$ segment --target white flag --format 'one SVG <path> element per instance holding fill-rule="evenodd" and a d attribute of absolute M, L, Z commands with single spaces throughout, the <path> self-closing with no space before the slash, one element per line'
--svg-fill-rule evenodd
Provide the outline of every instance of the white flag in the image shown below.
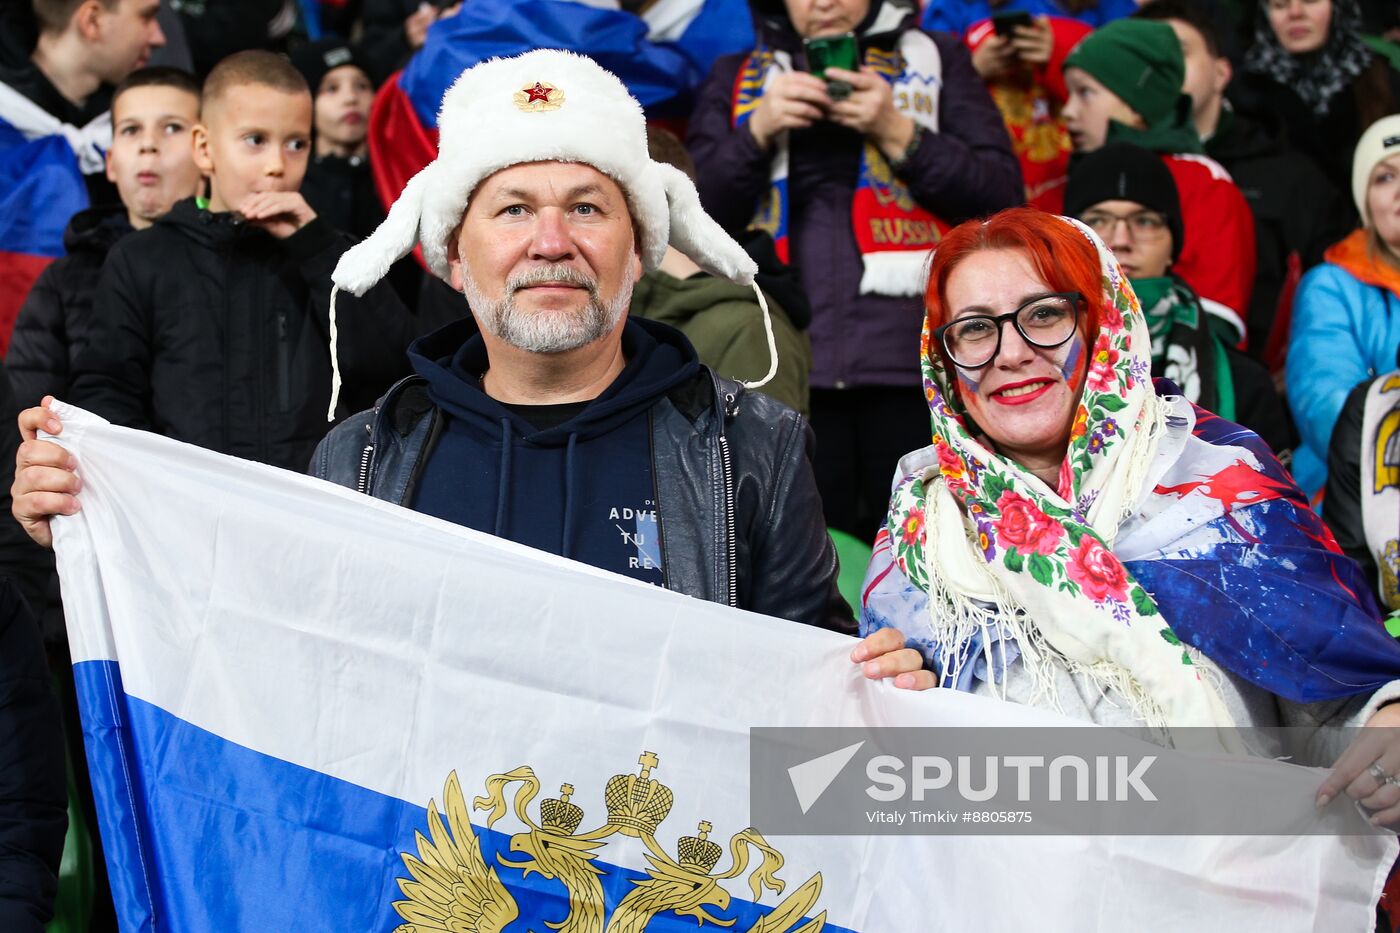
<path fill-rule="evenodd" d="M 1370 931 L 1379 889 L 1398 849 L 1393 837 L 770 836 L 749 806 L 749 728 L 759 726 L 1065 725 L 1057 716 L 944 690 L 916 694 L 865 681 L 848 658 L 851 638 L 688 598 L 385 504 L 326 483 L 118 427 L 62 404 L 62 442 L 79 458 L 82 511 L 54 524 L 71 647 L 113 890 L 123 930 L 221 931 L 515 930 L 609 933 L 717 928 L 775 933 L 927 931 L 1328 930 Z M 1258 760 L 1231 765 L 1262 788 L 1289 790 L 1307 805 L 1319 772 Z M 804 811 L 854 752 L 836 749 L 791 777 Z M 1331 808 L 1339 829 L 1363 830 L 1361 819 L 1344 805 Z"/>

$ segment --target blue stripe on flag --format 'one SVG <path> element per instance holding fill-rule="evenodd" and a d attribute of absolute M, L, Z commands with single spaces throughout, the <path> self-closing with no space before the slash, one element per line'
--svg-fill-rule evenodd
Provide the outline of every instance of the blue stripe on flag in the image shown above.
<path fill-rule="evenodd" d="M 415 830 L 428 834 L 425 802 L 408 803 L 232 743 L 124 692 L 116 662 L 88 661 L 73 665 L 88 755 L 118 917 L 124 931 L 261 931 L 282 929 L 393 930 L 401 921 L 391 904 L 403 898 L 396 880 L 409 877 L 399 853 L 417 854 Z M 520 907 L 520 915 L 503 933 L 525 933 L 565 919 L 570 907 L 563 883 L 501 864 L 496 855 L 510 855 L 510 835 L 475 826 L 486 863 L 494 866 Z M 644 873 L 596 860 L 610 913 Z M 736 898 L 716 916 L 738 920 L 729 930 L 741 933 L 772 908 Z M 659 915 L 647 927 L 648 933 L 695 933 L 696 918 Z M 463 790 L 469 800 L 494 763 L 475 782 L 463 772 Z M 828 923 L 825 932 L 851 933 Z"/>
<path fill-rule="evenodd" d="M 0 119 L 0 251 L 50 257 L 63 256 L 63 233 L 70 217 L 89 206 L 86 187 L 72 149 L 62 136 L 47 136 L 28 141 L 11 125 Z"/>

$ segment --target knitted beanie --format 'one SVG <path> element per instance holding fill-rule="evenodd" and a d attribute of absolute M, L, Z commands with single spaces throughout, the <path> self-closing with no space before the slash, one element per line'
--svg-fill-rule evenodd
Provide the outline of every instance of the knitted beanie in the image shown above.
<path fill-rule="evenodd" d="M 1064 61 L 1064 69 L 1079 68 L 1097 80 L 1130 107 L 1151 127 L 1174 117 L 1183 89 L 1185 65 L 1180 43 L 1173 29 L 1165 22 L 1129 18 L 1116 20 L 1094 31 L 1079 42 Z"/>
<path fill-rule="evenodd" d="M 320 84 L 327 73 L 343 66 L 352 66 L 361 70 L 368 79 L 371 73 L 369 64 L 358 45 L 336 38 L 329 38 L 308 43 L 296 49 L 290 56 L 293 65 L 305 77 L 313 98 L 319 96 Z"/>
<path fill-rule="evenodd" d="M 1400 153 L 1400 115 L 1389 115 L 1378 120 L 1367 129 L 1358 142 L 1354 154 L 1352 176 L 1352 192 L 1358 213 L 1368 225 L 1373 222 L 1367 216 L 1366 199 L 1370 176 L 1377 163 L 1390 156 Z"/>
<path fill-rule="evenodd" d="M 1170 170 L 1159 155 L 1136 145 L 1121 142 L 1108 144 L 1074 161 L 1065 190 L 1064 209 L 1066 215 L 1078 218 L 1088 209 L 1104 201 L 1117 200 L 1134 202 L 1164 215 L 1173 239 L 1172 261 L 1179 259 L 1184 239 L 1179 194 Z"/>

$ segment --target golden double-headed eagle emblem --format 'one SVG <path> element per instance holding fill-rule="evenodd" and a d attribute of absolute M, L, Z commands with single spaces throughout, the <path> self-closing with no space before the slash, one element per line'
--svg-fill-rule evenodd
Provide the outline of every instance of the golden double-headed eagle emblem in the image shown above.
<path fill-rule="evenodd" d="M 720 882 L 746 877 L 755 903 L 768 890 L 779 896 L 787 884 L 777 877 L 785 858 L 750 826 L 729 839 L 729 864 L 717 871 L 725 850 L 709 838 L 714 826 L 701 820 L 696 835 L 679 838 L 674 858 L 655 838 L 675 801 L 671 790 L 650 776 L 660 760 L 647 751 L 639 757 L 640 773 L 615 775 L 605 784 L 606 819 L 598 828 L 579 833 L 586 812 L 573 800 L 574 787 L 563 783 L 558 796 L 541 801 L 538 822 L 530 815 L 530 805 L 540 793 L 540 782 L 529 765 L 487 777 L 484 795 L 473 798 L 474 809 L 487 811 L 486 826 L 492 828 L 510 811 L 525 828 L 509 837 L 510 857 L 498 853 L 495 865 L 486 864 L 455 770 L 447 779 L 443 796 L 444 819 L 433 800 L 428 803 L 427 834 L 415 832 L 417 855 L 401 854 L 410 877 L 397 880 L 405 899 L 392 905 L 404 922 L 395 933 L 498 933 L 520 917 L 520 909 L 497 869 L 517 870 L 562 883 L 568 894 L 568 915 L 562 920 L 543 923 L 559 933 L 642 933 L 654 917 L 664 914 L 691 916 L 698 922 L 731 928 L 736 921 L 710 913 L 729 909 L 731 894 Z M 827 912 L 807 918 L 822 893 L 822 876 L 817 872 L 748 928 L 745 933 L 822 933 Z M 595 862 L 608 837 L 618 834 L 642 840 L 650 867 L 646 878 L 629 882 L 633 886 L 609 912 L 602 879 L 608 873 Z M 509 802 L 507 789 L 516 788 Z"/>

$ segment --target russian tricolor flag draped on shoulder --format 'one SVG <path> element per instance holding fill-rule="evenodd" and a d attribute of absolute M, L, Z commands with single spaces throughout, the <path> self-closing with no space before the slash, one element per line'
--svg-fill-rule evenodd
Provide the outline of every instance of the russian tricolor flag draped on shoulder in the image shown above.
<path fill-rule="evenodd" d="M 111 142 L 110 112 L 106 112 L 82 128 L 63 123 L 11 87 L 0 82 L 0 354 L 5 350 L 17 315 L 34 281 L 51 260 L 63 255 L 63 231 L 72 216 L 89 205 L 83 175 L 103 172 L 105 153 Z"/>

